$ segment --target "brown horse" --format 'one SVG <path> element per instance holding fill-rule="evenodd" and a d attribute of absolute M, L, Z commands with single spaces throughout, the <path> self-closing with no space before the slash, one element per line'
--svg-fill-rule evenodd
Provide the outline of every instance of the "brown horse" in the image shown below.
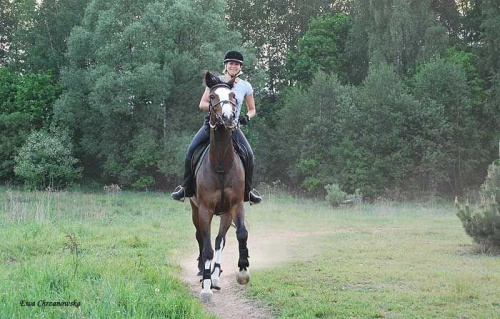
<path fill-rule="evenodd" d="M 244 205 L 245 171 L 242 163 L 233 146 L 232 133 L 237 127 L 237 119 L 234 114 L 234 95 L 231 91 L 234 80 L 226 83 L 208 71 L 205 76 L 205 84 L 210 90 L 210 104 L 209 108 L 210 118 L 210 143 L 208 155 L 203 158 L 196 177 L 196 196 L 189 198 L 192 209 L 192 219 L 196 229 L 196 236 L 199 246 L 199 257 L 198 267 L 202 276 L 202 284 L 201 299 L 208 302 L 213 295 L 212 288 L 220 290 L 220 275 L 222 271 L 220 263 L 221 254 L 226 242 L 226 234 L 233 221 L 236 227 L 237 239 L 239 243 L 239 255 L 237 281 L 241 284 L 246 284 L 250 279 L 247 243 L 248 233 L 244 223 L 245 216 Z M 215 241 L 215 257 L 211 242 L 211 223 L 214 215 L 220 215 L 221 220 L 218 234 Z"/>

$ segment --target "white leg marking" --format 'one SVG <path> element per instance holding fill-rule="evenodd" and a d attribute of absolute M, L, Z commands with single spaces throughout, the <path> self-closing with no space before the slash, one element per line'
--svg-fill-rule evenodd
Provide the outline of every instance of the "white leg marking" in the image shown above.
<path fill-rule="evenodd" d="M 224 246 L 224 239 L 221 240 L 221 245 L 220 249 L 215 251 L 215 263 L 219 263 L 220 265 L 221 259 L 221 253 Z"/>
<path fill-rule="evenodd" d="M 203 283 L 202 290 L 200 294 L 201 299 L 206 302 L 206 301 L 210 301 L 213 294 L 213 293 L 211 290 L 211 279 L 203 279 Z M 205 263 L 205 270 L 210 270 L 211 268 L 211 260 L 207 260 Z"/>
<path fill-rule="evenodd" d="M 215 263 L 220 265 L 221 261 L 221 255 L 224 245 L 224 239 L 222 239 L 220 249 L 216 250 L 215 253 L 215 260 L 213 272 L 211 276 L 213 286 L 216 287 L 220 287 L 220 277 L 221 271 L 220 267 L 215 267 Z"/>

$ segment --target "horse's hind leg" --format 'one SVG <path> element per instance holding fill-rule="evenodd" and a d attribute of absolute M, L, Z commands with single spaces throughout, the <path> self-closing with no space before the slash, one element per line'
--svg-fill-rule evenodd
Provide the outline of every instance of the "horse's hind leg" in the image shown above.
<path fill-rule="evenodd" d="M 248 233 L 244 223 L 245 214 L 244 213 L 243 202 L 239 205 L 235 219 L 236 228 L 237 228 L 236 232 L 239 245 L 239 259 L 238 263 L 239 271 L 237 274 L 237 282 L 243 285 L 248 283 L 250 279 L 250 274 L 248 269 L 249 265 L 248 257 L 249 257 L 247 245 Z"/>
<path fill-rule="evenodd" d="M 215 245 L 214 267 L 213 268 L 211 277 L 212 281 L 212 287 L 217 290 L 221 288 L 220 281 L 220 274 L 222 273 L 221 266 L 221 255 L 226 243 L 226 234 L 232 222 L 232 218 L 231 214 L 223 214 L 221 217 L 220 227 L 219 228 L 219 232 L 216 238 Z"/>

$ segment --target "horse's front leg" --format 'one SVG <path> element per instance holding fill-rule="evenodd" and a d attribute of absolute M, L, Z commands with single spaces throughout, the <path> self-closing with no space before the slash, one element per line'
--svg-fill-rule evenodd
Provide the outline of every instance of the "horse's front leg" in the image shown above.
<path fill-rule="evenodd" d="M 244 218 L 245 218 L 243 202 L 238 206 L 235 221 L 236 226 L 237 230 L 236 232 L 239 245 L 239 258 L 238 265 L 239 271 L 237 274 L 237 282 L 243 285 L 248 283 L 250 279 L 250 273 L 248 269 L 249 263 L 248 259 L 249 257 L 247 245 L 248 233 L 244 223 Z"/>
<path fill-rule="evenodd" d="M 212 297 L 213 293 L 211 289 L 212 284 L 211 279 L 211 265 L 213 257 L 213 249 L 211 243 L 211 227 L 210 227 L 213 214 L 205 207 L 200 207 L 200 224 L 201 236 L 203 239 L 203 244 L 202 259 L 204 267 L 203 271 L 202 284 L 202 290 L 200 296 L 203 301 L 210 301 Z"/>
<path fill-rule="evenodd" d="M 212 288 L 219 290 L 221 286 L 220 283 L 220 276 L 222 272 L 221 265 L 221 255 L 226 243 L 226 234 L 231 224 L 232 219 L 232 215 L 230 213 L 226 213 L 221 216 L 221 220 L 218 234 L 216 238 L 215 245 L 215 249 L 214 266 L 212 272 L 211 278 L 212 282 Z"/>
<path fill-rule="evenodd" d="M 199 250 L 198 263 L 198 271 L 199 269 L 197 276 L 202 276 L 204 267 L 202 255 L 203 247 L 203 239 L 201 233 L 200 224 L 199 211 L 198 207 L 194 204 L 192 200 L 190 202 L 192 210 L 192 221 L 195 227 L 196 231 L 196 239 L 198 243 Z"/>

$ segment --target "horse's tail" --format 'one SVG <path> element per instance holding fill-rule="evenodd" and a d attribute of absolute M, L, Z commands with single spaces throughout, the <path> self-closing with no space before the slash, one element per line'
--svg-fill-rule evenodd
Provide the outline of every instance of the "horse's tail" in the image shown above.
<path fill-rule="evenodd" d="M 248 221 L 246 217 L 245 216 L 244 223 L 247 227 L 248 228 L 250 228 L 249 222 Z M 236 223 L 235 225 L 234 220 L 232 220 L 231 223 L 231 227 L 232 227 L 236 229 Z"/>

